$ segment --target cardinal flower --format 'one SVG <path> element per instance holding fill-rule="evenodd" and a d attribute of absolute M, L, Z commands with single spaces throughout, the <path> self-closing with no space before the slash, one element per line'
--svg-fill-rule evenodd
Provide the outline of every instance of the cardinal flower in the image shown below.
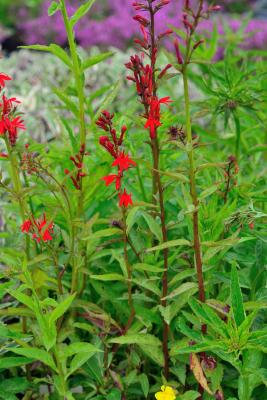
<path fill-rule="evenodd" d="M 117 175 L 113 174 L 106 176 L 101 179 L 104 180 L 107 187 L 108 186 L 111 185 L 115 180 L 115 184 L 116 190 L 119 190 L 121 185 L 120 181 L 121 179 L 121 177 Z"/>
<path fill-rule="evenodd" d="M 156 400 L 174 400 L 176 399 L 176 395 L 174 389 L 171 388 L 173 387 L 166 386 L 162 386 L 161 388 L 161 392 L 157 392 L 155 395 Z"/>
<path fill-rule="evenodd" d="M 29 233 L 32 228 L 32 226 L 33 226 L 31 221 L 29 220 L 25 220 L 21 226 L 21 231 L 24 233 Z"/>
<path fill-rule="evenodd" d="M 169 105 L 171 102 L 170 97 L 165 97 L 159 100 L 156 96 L 151 98 L 149 113 L 146 124 L 145 123 L 145 128 L 150 130 L 150 135 L 151 139 L 155 138 L 156 129 L 160 126 L 162 125 L 160 120 L 161 116 L 160 111 L 161 104 Z"/>
<path fill-rule="evenodd" d="M 125 171 L 123 170 L 127 170 L 132 166 L 136 166 L 136 164 L 132 159 L 131 160 L 127 154 L 125 155 L 124 153 L 120 153 L 120 154 L 115 160 L 112 165 L 113 166 L 118 166 L 120 172 Z"/>
<path fill-rule="evenodd" d="M 124 207 L 123 206 L 127 208 L 129 205 L 133 205 L 131 194 L 128 194 L 126 191 L 126 189 L 124 189 L 123 193 L 120 193 L 119 196 L 120 201 L 119 204 L 120 207 Z"/>
<path fill-rule="evenodd" d="M 4 73 L 0 73 L 0 87 L 4 88 L 5 86 L 5 81 L 9 81 L 13 79 L 12 78 L 8 76 L 8 75 Z"/>
<path fill-rule="evenodd" d="M 8 117 L 4 118 L 0 121 L 0 135 L 2 135 L 6 132 L 10 133 L 9 134 L 9 140 L 11 145 L 15 145 L 17 139 L 18 129 L 24 130 L 26 129 L 24 123 L 24 122 L 19 116 L 12 119 Z"/>
<path fill-rule="evenodd" d="M 52 233 L 53 235 L 53 223 L 47 221 L 46 216 L 44 213 L 43 216 L 37 220 L 36 221 L 33 217 L 32 220 L 31 219 L 25 220 L 21 226 L 21 231 L 24 233 L 32 233 L 32 238 L 36 240 L 38 243 L 42 241 L 45 242 L 53 240 Z"/>

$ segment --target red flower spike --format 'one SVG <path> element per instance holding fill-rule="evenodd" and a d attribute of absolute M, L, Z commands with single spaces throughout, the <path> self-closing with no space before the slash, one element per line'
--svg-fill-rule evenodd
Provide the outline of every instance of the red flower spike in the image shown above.
<path fill-rule="evenodd" d="M 119 196 L 120 201 L 119 202 L 119 206 L 122 207 L 126 207 L 126 209 L 129 205 L 133 205 L 132 199 L 132 195 L 127 193 L 125 189 L 124 189 L 123 193 L 120 193 Z"/>
<path fill-rule="evenodd" d="M 5 81 L 9 81 L 13 79 L 11 77 L 4 73 L 0 73 L 0 87 L 4 88 L 5 86 Z"/>

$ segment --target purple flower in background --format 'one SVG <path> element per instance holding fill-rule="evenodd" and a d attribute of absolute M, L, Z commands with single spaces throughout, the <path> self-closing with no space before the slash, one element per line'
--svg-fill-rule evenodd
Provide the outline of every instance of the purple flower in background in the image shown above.
<path fill-rule="evenodd" d="M 114 46 L 120 48 L 125 48 L 132 43 L 132 39 L 136 31 L 136 25 L 132 19 L 132 0 L 102 0 L 94 5 L 90 14 L 79 22 L 76 27 L 76 38 L 79 44 L 86 48 L 96 45 L 104 47 Z M 48 17 L 47 10 L 50 4 L 50 0 L 45 0 L 41 8 L 39 17 L 31 20 L 25 16 L 25 7 L 21 13 L 21 19 L 24 20 L 19 27 L 22 31 L 24 35 L 24 39 L 27 44 L 46 44 L 51 42 L 55 42 L 62 45 L 66 44 L 66 35 L 60 11 L 51 17 Z M 172 0 L 170 4 L 162 10 L 162 12 L 157 20 L 157 28 L 159 33 L 167 30 L 169 24 L 178 27 L 182 26 L 179 17 L 184 3 L 180 0 Z M 261 48 L 267 44 L 267 24 L 265 19 L 252 19 L 248 24 L 244 33 L 249 33 L 246 43 L 247 46 L 252 47 Z M 227 14 L 227 21 L 232 31 L 235 32 L 240 28 L 242 21 L 242 15 L 239 20 L 231 19 Z M 68 0 L 67 8 L 70 15 L 74 12 L 81 3 L 79 0 Z M 211 31 L 214 20 L 212 21 L 203 21 L 200 26 L 204 30 Z M 217 17 L 216 22 L 220 34 L 224 33 L 221 15 Z"/>

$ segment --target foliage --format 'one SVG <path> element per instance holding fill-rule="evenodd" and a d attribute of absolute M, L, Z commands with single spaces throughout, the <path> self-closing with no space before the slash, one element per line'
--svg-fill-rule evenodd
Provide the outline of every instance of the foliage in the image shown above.
<path fill-rule="evenodd" d="M 73 27 L 90 12 L 94 2 L 90 0 L 69 15 L 64 0 L 51 3 L 50 14 L 63 16 L 68 37 L 68 47 L 34 45 L 35 55 L 30 59 L 25 49 L 19 56 L 18 66 L 43 62 L 46 68 L 38 78 L 38 66 L 33 64 L 31 77 L 13 67 L 14 59 L 1 61 L 1 69 L 13 77 L 12 83 L 4 73 L 0 73 L 0 84 L 3 91 L 0 131 L 1 203 L 0 234 L 1 245 L 0 262 L 0 399 L 56 399 L 133 400 L 147 398 L 190 400 L 201 399 L 255 400 L 266 397 L 266 307 L 266 120 L 267 63 L 265 50 L 243 50 L 230 39 L 223 60 L 212 62 L 219 46 L 218 33 L 215 28 L 204 44 L 197 28 L 203 11 L 199 7 L 193 19 L 189 5 L 182 29 L 175 29 L 175 49 L 158 52 L 156 66 L 152 25 L 137 17 L 143 28 L 150 29 L 150 36 L 141 33 L 142 52 L 147 50 L 146 61 L 132 57 L 127 70 L 116 65 L 128 61 L 128 54 L 94 51 L 89 55 L 77 47 Z M 150 88 L 140 88 L 138 78 L 149 76 Z M 125 188 L 132 201 L 117 205 Z M 31 97 L 27 92 L 37 79 L 38 94 Z M 48 123 L 44 131 L 34 120 L 35 115 Z M 31 100 L 38 99 L 36 107 L 31 111 Z M 15 94 L 23 104 L 18 104 Z"/>

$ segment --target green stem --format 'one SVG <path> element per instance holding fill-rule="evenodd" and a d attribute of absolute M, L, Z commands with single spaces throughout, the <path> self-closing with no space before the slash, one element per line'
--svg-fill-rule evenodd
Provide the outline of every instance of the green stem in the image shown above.
<path fill-rule="evenodd" d="M 237 161 L 239 157 L 240 148 L 241 132 L 241 126 L 240 121 L 237 110 L 236 109 L 233 113 L 235 123 L 236 133 L 235 151 L 235 154 Z"/>
<path fill-rule="evenodd" d="M 194 250 L 197 273 L 199 292 L 199 297 L 200 301 L 205 302 L 205 293 L 203 273 L 202 263 L 201 248 L 199 232 L 199 219 L 198 208 L 199 204 L 196 187 L 195 170 L 194 149 L 193 145 L 192 132 L 191 120 L 190 107 L 190 102 L 188 81 L 187 70 L 187 64 L 185 64 L 182 72 L 183 76 L 184 92 L 184 96 L 186 119 L 186 127 L 187 141 L 188 151 L 189 167 L 190 187 L 190 191 L 192 202 L 194 206 L 193 219 Z M 204 330 L 206 329 L 204 326 Z"/>
<path fill-rule="evenodd" d="M 133 302 L 132 293 L 132 268 L 130 263 L 129 260 L 127 247 L 128 243 L 127 231 L 126 218 L 126 211 L 124 207 L 122 208 L 123 226 L 123 230 L 124 250 L 124 259 L 127 271 L 127 278 L 128 298 L 128 302 L 130 311 L 130 315 L 127 323 L 125 329 L 125 331 L 127 331 L 133 320 L 135 315 L 135 310 Z"/>
<path fill-rule="evenodd" d="M 79 107 L 79 120 L 80 142 L 80 148 L 86 146 L 86 138 L 87 130 L 86 132 L 85 111 L 85 99 L 84 86 L 82 76 L 82 72 L 78 55 L 77 50 L 73 29 L 70 22 L 66 7 L 65 0 L 61 0 L 61 9 L 67 34 L 70 51 L 70 55 L 72 60 L 73 68 L 73 72 L 75 81 L 75 85 L 77 90 Z M 81 188 L 79 192 L 78 206 L 77 209 L 77 217 L 82 219 L 84 212 L 84 192 L 82 182 L 81 183 Z M 73 257 L 74 263 L 73 267 L 72 280 L 72 284 L 71 288 L 72 292 L 77 291 L 78 277 L 78 267 L 75 261 L 75 257 Z M 83 155 L 82 160 L 83 162 Z"/>

